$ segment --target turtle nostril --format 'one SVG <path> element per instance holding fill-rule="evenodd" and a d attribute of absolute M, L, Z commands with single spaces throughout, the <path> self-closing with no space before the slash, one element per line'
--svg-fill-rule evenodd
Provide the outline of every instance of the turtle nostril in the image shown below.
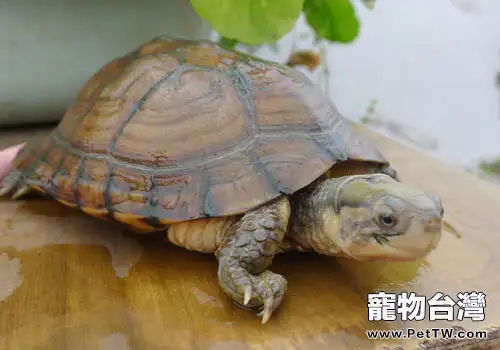
<path fill-rule="evenodd" d="M 442 227 L 442 221 L 443 220 L 435 218 L 437 219 L 431 219 L 426 222 L 424 228 L 426 232 L 436 233 L 441 231 Z"/>

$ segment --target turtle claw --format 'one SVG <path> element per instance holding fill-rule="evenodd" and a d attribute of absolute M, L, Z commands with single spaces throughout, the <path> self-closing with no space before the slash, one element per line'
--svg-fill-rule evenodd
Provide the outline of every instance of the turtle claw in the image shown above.
<path fill-rule="evenodd" d="M 25 183 L 23 179 L 21 173 L 12 171 L 6 175 L 0 178 L 0 198 L 15 191 L 14 196 L 19 192 L 21 195 L 20 189 L 27 187 L 24 191 L 29 191 L 29 187 Z"/>
<path fill-rule="evenodd" d="M 16 200 L 32 191 L 32 187 L 26 183 L 21 173 L 16 171 L 12 171 L 4 177 L 0 179 L 0 197 L 13 193 L 11 196 L 12 199 Z"/>
<path fill-rule="evenodd" d="M 23 185 L 23 186 L 16 190 L 16 192 L 12 195 L 12 199 L 16 200 L 20 198 L 26 194 L 30 191 L 30 189 L 28 185 Z"/>
<path fill-rule="evenodd" d="M 246 306 L 250 302 L 252 295 L 252 287 L 251 285 L 247 285 L 245 288 L 244 297 L 244 305 Z"/>
<path fill-rule="evenodd" d="M 258 275 L 254 275 L 249 273 L 240 266 L 236 269 L 230 271 L 231 275 L 229 275 L 223 269 L 227 266 L 222 264 L 219 268 L 219 282 L 221 286 L 229 296 L 231 296 L 234 304 L 245 309 L 254 311 L 258 310 L 258 316 L 262 318 L 261 323 L 264 324 L 268 322 L 274 312 L 282 302 L 287 288 L 287 282 L 285 278 L 268 270 L 266 270 Z"/>
<path fill-rule="evenodd" d="M 0 197 L 2 197 L 11 192 L 15 187 L 15 185 L 10 185 L 0 188 Z"/>
<path fill-rule="evenodd" d="M 269 320 L 272 315 L 272 314 L 274 307 L 274 298 L 275 297 L 271 296 L 266 299 L 265 298 L 263 310 L 256 315 L 263 318 L 261 323 L 264 324 Z"/>

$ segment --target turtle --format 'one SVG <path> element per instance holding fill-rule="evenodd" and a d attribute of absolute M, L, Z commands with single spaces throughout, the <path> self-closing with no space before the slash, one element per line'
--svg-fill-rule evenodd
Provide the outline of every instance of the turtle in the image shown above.
<path fill-rule="evenodd" d="M 441 236 L 444 210 L 439 196 L 402 181 L 386 157 L 369 140 L 357 133 L 347 118 L 343 117 L 331 99 L 300 70 L 237 51 L 208 40 L 190 40 L 160 35 L 102 66 L 84 84 L 56 127 L 49 133 L 28 141 L 15 157 L 12 168 L 1 183 L 0 195 L 9 195 L 15 200 L 27 194 L 39 193 L 96 218 L 120 222 L 139 233 L 162 232 L 165 241 L 192 251 L 213 254 L 218 262 L 217 277 L 220 287 L 236 305 L 252 310 L 266 323 L 284 299 L 288 285 L 287 278 L 270 270 L 275 255 L 292 251 L 345 257 L 362 261 L 382 260 L 407 261 L 423 258 L 438 246 Z"/>

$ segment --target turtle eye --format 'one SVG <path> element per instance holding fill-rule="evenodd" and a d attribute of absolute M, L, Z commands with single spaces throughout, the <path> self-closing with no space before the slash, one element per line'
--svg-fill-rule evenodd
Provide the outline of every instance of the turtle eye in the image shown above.
<path fill-rule="evenodd" d="M 385 213 L 379 215 L 378 220 L 381 226 L 382 225 L 383 227 L 387 227 L 389 228 L 393 227 L 397 224 L 397 220 L 393 215 Z"/>

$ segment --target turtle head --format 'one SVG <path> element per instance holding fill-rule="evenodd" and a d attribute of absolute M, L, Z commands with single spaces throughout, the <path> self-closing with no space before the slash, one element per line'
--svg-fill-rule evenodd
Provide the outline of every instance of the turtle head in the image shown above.
<path fill-rule="evenodd" d="M 380 174 L 348 176 L 331 180 L 336 182 L 336 186 L 330 187 L 330 191 L 334 191 L 333 209 L 337 218 L 337 229 L 328 234 L 335 244 L 344 254 L 358 260 L 382 260 L 405 261 L 421 258 L 425 256 L 436 247 L 441 237 L 444 211 L 439 197 L 425 192 L 419 189 L 395 180 L 389 176 Z"/>

